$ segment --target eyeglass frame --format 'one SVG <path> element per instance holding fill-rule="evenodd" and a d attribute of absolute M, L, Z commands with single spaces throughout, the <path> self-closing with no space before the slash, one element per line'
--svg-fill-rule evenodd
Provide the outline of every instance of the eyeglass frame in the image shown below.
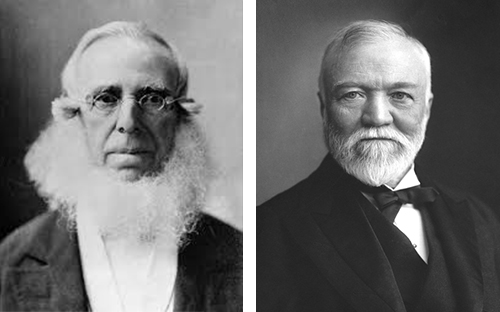
<path fill-rule="evenodd" d="M 152 112 L 159 111 L 158 112 L 162 111 L 165 107 L 169 106 L 177 102 L 184 103 L 195 103 L 194 99 L 185 97 L 187 96 L 182 96 L 168 100 L 167 98 L 171 96 L 162 96 L 157 93 L 153 92 L 148 93 L 143 95 L 139 100 L 135 96 L 122 98 L 121 99 L 111 93 L 107 92 L 103 92 L 96 95 L 88 94 L 85 98 L 85 100 L 82 100 L 73 98 L 73 100 L 89 105 L 91 111 L 95 106 L 98 111 L 110 113 L 114 112 L 119 105 L 121 105 L 126 98 L 132 98 L 135 105 L 136 103 L 143 112 Z M 163 100 L 163 104 L 159 108 L 154 111 L 145 111 L 140 101 L 140 100 L 147 96 L 152 94 L 156 94 Z M 104 94 L 102 93 L 107 93 L 117 99 L 117 105 L 112 109 L 108 111 L 106 109 L 100 108 L 94 104 L 99 95 Z"/>

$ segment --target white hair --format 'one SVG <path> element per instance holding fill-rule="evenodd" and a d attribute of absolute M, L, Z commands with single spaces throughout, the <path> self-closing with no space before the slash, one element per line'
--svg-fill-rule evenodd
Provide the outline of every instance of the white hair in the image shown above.
<path fill-rule="evenodd" d="M 327 81 L 332 74 L 332 68 L 339 62 L 341 57 L 352 49 L 364 44 L 371 44 L 383 41 L 391 40 L 395 41 L 405 40 L 413 44 L 422 54 L 425 60 L 425 65 L 428 77 L 427 97 L 431 95 L 431 62 L 429 53 L 423 44 L 418 40 L 410 35 L 400 26 L 390 22 L 379 20 L 363 20 L 351 23 L 346 26 L 335 33 L 324 53 L 321 65 L 320 74 L 318 83 L 319 87 L 319 93 L 323 102 L 327 103 L 327 98 L 328 86 Z"/>
<path fill-rule="evenodd" d="M 38 192 L 48 203 L 49 209 L 60 211 L 67 221 L 69 230 L 75 230 L 78 211 L 85 211 L 90 214 L 103 235 L 137 237 L 149 240 L 167 236 L 181 245 L 186 234 L 194 230 L 199 213 L 203 209 L 207 188 L 214 173 L 208 155 L 205 139 L 195 120 L 190 120 L 180 125 L 176 135 L 175 147 L 170 158 L 163 165 L 163 169 L 156 175 L 143 177 L 139 180 L 132 182 L 122 181 L 111 170 L 93 165 L 90 160 L 79 118 L 72 118 L 66 120 L 52 121 L 30 148 L 25 158 L 25 166 L 30 178 L 34 182 Z"/>
<path fill-rule="evenodd" d="M 50 210 L 59 210 L 66 219 L 70 230 L 75 230 L 78 211 L 88 211 L 103 235 L 132 236 L 150 239 L 167 236 L 181 243 L 186 233 L 195 230 L 196 221 L 205 203 L 207 188 L 214 172 L 208 154 L 206 141 L 196 119 L 190 117 L 199 112 L 201 105 L 193 100 L 185 98 L 183 103 L 179 103 L 185 110 L 180 112 L 175 132 L 174 147 L 159 171 L 133 182 L 121 180 L 113 170 L 93 164 L 86 141 L 86 134 L 81 118 L 74 118 L 79 112 L 80 101 L 74 98 L 77 92 L 77 65 L 82 55 L 88 47 L 98 40 L 109 37 L 126 37 L 147 44 L 158 44 L 164 48 L 165 56 L 178 70 L 174 97 L 185 97 L 187 92 L 188 76 L 187 68 L 174 48 L 161 37 L 147 28 L 144 23 L 120 22 L 111 22 L 101 27 L 88 31 L 80 40 L 68 61 L 61 75 L 63 95 L 52 102 L 52 111 L 53 119 L 30 148 L 25 158 L 25 165 L 30 179 L 34 182 L 38 192 L 47 202 Z"/>
<path fill-rule="evenodd" d="M 185 96 L 187 94 L 188 80 L 188 72 L 187 67 L 174 46 L 166 41 L 158 34 L 149 29 L 145 23 L 139 22 L 115 21 L 106 24 L 100 27 L 87 31 L 80 40 L 77 45 L 71 56 L 67 62 L 62 72 L 61 79 L 63 95 L 68 95 L 74 93 L 77 86 L 76 76 L 77 72 L 77 66 L 78 62 L 85 50 L 98 40 L 110 37 L 125 37 L 148 43 L 154 42 L 165 48 L 165 57 L 172 61 L 177 67 L 178 73 L 175 95 L 177 97 Z"/>
<path fill-rule="evenodd" d="M 174 46 L 166 41 L 158 34 L 149 29 L 146 24 L 139 22 L 114 21 L 94 29 L 89 30 L 80 40 L 72 54 L 68 60 L 61 74 L 62 95 L 52 102 L 52 114 L 55 120 L 63 120 L 75 117 L 78 113 L 82 102 L 75 99 L 78 92 L 77 73 L 78 63 L 83 54 L 92 44 L 101 39 L 112 37 L 124 37 L 143 42 L 147 44 L 155 43 L 165 48 L 165 56 L 173 65 L 177 67 L 177 79 L 174 97 L 179 98 L 184 97 L 186 100 L 178 102 L 188 115 L 194 115 L 200 113 L 203 105 L 194 101 L 193 99 L 187 99 L 188 84 L 188 70 L 186 65 Z"/>
<path fill-rule="evenodd" d="M 406 135 L 390 127 L 384 127 L 362 128 L 350 135 L 344 135 L 341 130 L 326 117 L 323 120 L 323 131 L 325 141 L 333 158 L 338 162 L 345 171 L 367 185 L 376 186 L 394 182 L 398 183 L 406 171 L 411 166 L 421 147 L 425 139 L 426 122 L 421 123 L 413 133 Z M 391 139 L 382 141 L 378 140 L 370 141 L 362 140 L 368 138 L 380 138 Z"/>

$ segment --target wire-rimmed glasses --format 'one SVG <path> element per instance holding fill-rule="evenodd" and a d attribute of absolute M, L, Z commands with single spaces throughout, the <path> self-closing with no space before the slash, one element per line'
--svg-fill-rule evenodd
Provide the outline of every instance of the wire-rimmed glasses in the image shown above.
<path fill-rule="evenodd" d="M 142 96 L 138 99 L 134 98 L 135 103 L 138 104 L 141 110 L 149 114 L 158 114 L 165 108 L 177 102 L 182 103 L 194 101 L 183 96 L 176 98 L 169 96 L 162 96 L 161 94 L 152 92 Z M 95 107 L 99 111 L 105 114 L 111 113 L 117 109 L 124 100 L 109 92 L 102 92 L 93 97 L 91 95 L 87 96 L 86 101 L 91 106 L 91 110 Z"/>

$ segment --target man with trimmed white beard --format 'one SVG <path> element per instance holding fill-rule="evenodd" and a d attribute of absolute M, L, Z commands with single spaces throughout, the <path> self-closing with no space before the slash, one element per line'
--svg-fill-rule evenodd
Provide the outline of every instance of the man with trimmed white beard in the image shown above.
<path fill-rule="evenodd" d="M 62 73 L 62 96 L 52 102 L 53 119 L 30 148 L 25 159 L 26 168 L 40 195 L 46 199 L 50 210 L 12 233 L 0 246 L 0 311 L 242 311 L 242 233 L 228 225 L 202 212 L 211 180 L 214 176 L 205 141 L 196 118 L 202 106 L 187 97 L 188 75 L 186 66 L 172 45 L 140 23 L 113 22 L 88 32 L 82 37 Z"/>
<path fill-rule="evenodd" d="M 324 53 L 319 81 L 319 96 L 325 141 L 330 152 L 316 171 L 306 179 L 260 206 L 257 211 L 257 311 L 264 311 L 440 311 L 500 311 L 500 225 L 491 210 L 475 198 L 437 183 L 426 176 L 420 167 L 414 165 L 415 158 L 423 143 L 432 103 L 430 56 L 423 45 L 397 25 L 386 21 L 366 20 L 351 23 L 337 32 Z"/>

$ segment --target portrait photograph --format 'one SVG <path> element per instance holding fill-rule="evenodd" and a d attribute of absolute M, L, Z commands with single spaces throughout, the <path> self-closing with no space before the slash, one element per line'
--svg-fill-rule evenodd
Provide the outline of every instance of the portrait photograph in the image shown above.
<path fill-rule="evenodd" d="M 259 0 L 257 4 L 256 111 L 257 311 L 414 311 L 478 311 L 500 309 L 499 292 L 499 191 L 500 167 L 497 160 L 500 153 L 500 133 L 497 120 L 500 115 L 496 95 L 500 81 L 500 6 L 496 1 L 356 0 L 352 1 L 336 0 L 291 1 Z"/>
<path fill-rule="evenodd" d="M 0 121 L 2 132 L 0 145 L 0 311 L 242 311 L 243 305 L 243 7 L 242 1 L 158 1 L 119 1 L 7 0 L 0 3 Z"/>

